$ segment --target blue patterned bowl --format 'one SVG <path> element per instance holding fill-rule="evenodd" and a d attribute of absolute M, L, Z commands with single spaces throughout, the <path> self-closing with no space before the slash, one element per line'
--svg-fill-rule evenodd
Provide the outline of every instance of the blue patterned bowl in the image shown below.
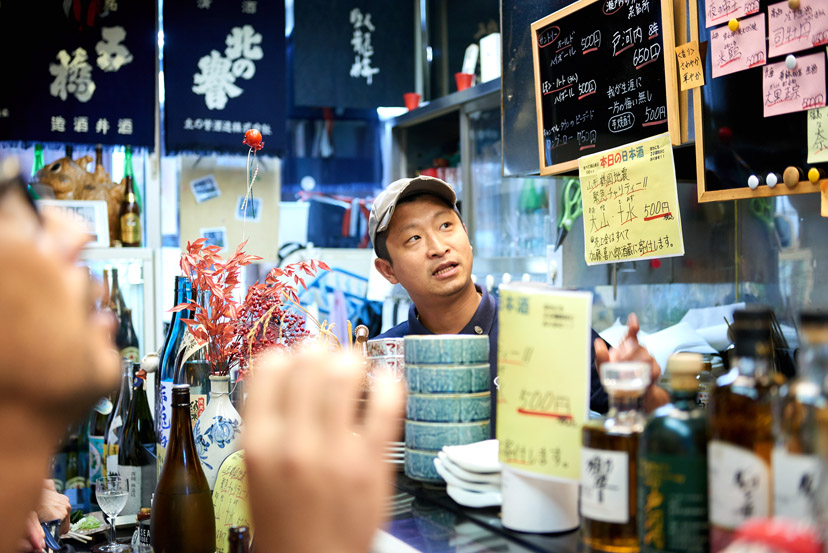
<path fill-rule="evenodd" d="M 490 439 L 490 420 L 466 423 L 428 422 L 405 420 L 405 447 L 411 449 L 430 450 L 436 452 L 441 450 L 443 446 L 468 444 Z"/>
<path fill-rule="evenodd" d="M 489 364 L 465 365 L 418 365 L 406 363 L 405 375 L 408 391 L 414 393 L 473 393 L 486 392 L 490 390 Z"/>
<path fill-rule="evenodd" d="M 489 356 L 489 338 L 485 335 L 413 335 L 405 337 L 405 363 L 422 364 L 474 364 L 487 363 Z"/>
<path fill-rule="evenodd" d="M 491 411 L 490 392 L 472 394 L 409 394 L 406 403 L 406 418 L 414 421 L 437 422 L 469 422 L 489 420 Z"/>
<path fill-rule="evenodd" d="M 406 448 L 404 454 L 404 473 L 410 478 L 425 482 L 440 483 L 444 483 L 443 478 L 438 474 L 434 465 L 434 460 L 437 456 L 437 451 L 428 451 Z"/>

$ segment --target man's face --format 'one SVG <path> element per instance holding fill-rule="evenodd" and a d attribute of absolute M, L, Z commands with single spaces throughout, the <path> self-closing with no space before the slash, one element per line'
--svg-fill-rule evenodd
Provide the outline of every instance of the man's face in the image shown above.
<path fill-rule="evenodd" d="M 455 295 L 471 284 L 472 250 L 466 231 L 457 213 L 440 200 L 430 195 L 424 195 L 414 200 L 397 205 L 387 232 L 387 248 L 394 265 L 383 260 L 377 260 L 376 267 L 392 284 L 400 283 L 407 291 L 415 303 Z"/>

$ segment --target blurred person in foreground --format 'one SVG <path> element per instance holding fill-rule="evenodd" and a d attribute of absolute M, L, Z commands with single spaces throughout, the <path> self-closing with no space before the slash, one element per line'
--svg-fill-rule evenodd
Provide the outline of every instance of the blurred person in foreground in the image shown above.
<path fill-rule="evenodd" d="M 96 400 L 117 386 L 120 376 L 120 361 L 111 339 L 112 321 L 94 311 L 94 294 L 86 271 L 78 265 L 78 255 L 87 238 L 71 223 L 53 216 L 39 215 L 12 160 L 0 160 L 0 314 L 0 419 L 5 423 L 0 426 L 0 496 L 0 553 L 41 550 L 44 546 L 37 515 L 51 519 L 63 511 L 62 500 L 46 492 L 49 462 L 68 424 L 86 416 Z M 309 350 L 290 357 L 269 353 L 255 366 L 246 417 L 245 435 L 251 503 L 258 541 L 280 552 L 368 553 L 375 531 L 382 521 L 382 500 L 390 489 L 392 465 L 382 462 L 383 446 L 398 433 L 403 401 L 400 387 L 387 381 L 379 382 L 364 414 L 357 413 L 361 364 L 347 355 Z"/>
<path fill-rule="evenodd" d="M 43 549 L 44 545 L 38 517 L 65 519 L 66 503 L 45 481 L 49 472 L 49 461 L 70 422 L 85 417 L 96 399 L 118 385 L 119 359 L 109 338 L 113 322 L 94 312 L 93 291 L 86 271 L 77 264 L 78 255 L 86 239 L 76 226 L 60 218 L 38 213 L 19 176 L 16 159 L 0 160 L 0 258 L 3 268 L 0 272 L 0 397 L 0 444 L 0 474 L 6 475 L 0 485 L 0 516 L 4 531 L 0 533 L 0 552 Z"/>

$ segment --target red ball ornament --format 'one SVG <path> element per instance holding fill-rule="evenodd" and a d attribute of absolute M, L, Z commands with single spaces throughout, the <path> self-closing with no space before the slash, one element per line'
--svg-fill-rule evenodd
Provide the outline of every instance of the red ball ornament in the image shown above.
<path fill-rule="evenodd" d="M 245 144 L 255 151 L 261 150 L 264 144 L 261 133 L 256 129 L 250 129 L 246 131 L 244 141 L 243 139 L 243 144 Z"/>

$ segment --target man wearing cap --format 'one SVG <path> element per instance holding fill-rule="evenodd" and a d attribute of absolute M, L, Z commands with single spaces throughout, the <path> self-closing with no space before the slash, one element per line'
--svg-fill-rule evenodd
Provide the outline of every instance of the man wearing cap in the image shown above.
<path fill-rule="evenodd" d="M 408 319 L 378 337 L 432 334 L 469 334 L 488 335 L 490 339 L 490 369 L 493 383 L 497 373 L 497 301 L 484 290 L 471 281 L 473 253 L 465 227 L 456 206 L 456 195 L 451 185 L 435 177 L 420 176 L 397 180 L 389 185 L 375 200 L 369 218 L 369 233 L 376 254 L 375 267 L 391 284 L 399 283 L 407 291 L 412 301 Z M 608 400 L 597 373 L 596 362 L 633 360 L 651 362 L 653 382 L 662 374 L 657 363 L 637 341 L 638 320 L 632 313 L 628 320 L 629 333 L 618 349 L 608 350 L 606 343 L 593 331 L 593 341 L 590 408 L 599 412 L 607 412 Z M 669 401 L 666 392 L 657 386 L 651 386 L 644 398 L 644 407 L 649 410 Z M 492 432 L 496 410 L 496 390 L 492 385 Z"/>

